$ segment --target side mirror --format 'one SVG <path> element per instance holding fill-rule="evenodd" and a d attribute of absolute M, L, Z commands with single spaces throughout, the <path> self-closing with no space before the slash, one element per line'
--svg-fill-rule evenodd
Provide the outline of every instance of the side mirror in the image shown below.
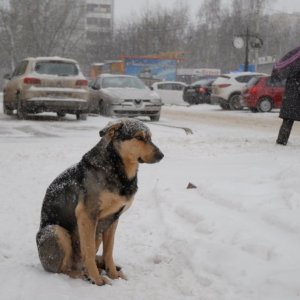
<path fill-rule="evenodd" d="M 2 77 L 7 80 L 10 80 L 11 79 L 11 75 L 7 73 L 8 74 L 6 74 Z"/>
<path fill-rule="evenodd" d="M 100 90 L 100 85 L 98 84 L 96 84 L 92 86 L 92 89 L 96 90 Z"/>
<path fill-rule="evenodd" d="M 151 86 L 150 85 L 150 90 L 154 91 L 153 90 L 155 89 Z"/>

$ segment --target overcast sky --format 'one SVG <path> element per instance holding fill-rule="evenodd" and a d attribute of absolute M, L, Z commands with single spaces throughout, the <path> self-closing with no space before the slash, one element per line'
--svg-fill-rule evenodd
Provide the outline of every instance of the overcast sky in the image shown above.
<path fill-rule="evenodd" d="M 171 6 L 175 4 L 176 0 L 119 0 L 115 0 L 115 21 L 118 22 L 122 20 L 122 18 L 127 18 L 131 16 L 133 12 L 138 13 L 143 10 L 148 6 L 150 8 L 154 6 L 159 2 L 162 7 Z M 275 2 L 272 6 L 273 9 L 277 11 L 294 12 L 300 12 L 300 0 L 272 0 Z M 185 0 L 186 3 L 188 3 L 192 10 L 190 11 L 197 11 L 202 1 L 203 0 Z M 229 2 L 232 0 L 223 0 L 223 2 Z"/>

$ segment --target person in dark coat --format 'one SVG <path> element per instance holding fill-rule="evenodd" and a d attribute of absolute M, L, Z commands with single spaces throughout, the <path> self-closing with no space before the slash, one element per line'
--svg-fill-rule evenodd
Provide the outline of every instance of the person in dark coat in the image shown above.
<path fill-rule="evenodd" d="M 279 131 L 278 137 L 276 141 L 277 144 L 286 145 L 288 141 L 292 128 L 294 121 L 300 121 L 300 71 L 296 73 L 293 72 L 287 77 L 286 82 L 285 93 L 283 97 L 282 105 L 280 111 L 279 117 L 283 119 L 283 121 Z"/>

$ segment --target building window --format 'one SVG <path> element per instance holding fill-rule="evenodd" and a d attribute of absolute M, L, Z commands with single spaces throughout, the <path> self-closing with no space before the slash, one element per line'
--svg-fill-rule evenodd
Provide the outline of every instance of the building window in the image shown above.
<path fill-rule="evenodd" d="M 111 5 L 109 5 L 101 4 L 100 7 L 100 12 L 105 13 L 110 13 L 111 11 Z"/>
<path fill-rule="evenodd" d="M 87 39 L 92 40 L 97 40 L 99 37 L 99 33 L 97 32 L 87 32 Z"/>
<path fill-rule="evenodd" d="M 87 18 L 87 24 L 90 25 L 98 25 L 98 18 Z"/>
<path fill-rule="evenodd" d="M 107 18 L 100 18 L 91 17 L 87 18 L 87 25 L 95 25 L 101 27 L 110 27 L 111 25 L 111 20 Z"/>
<path fill-rule="evenodd" d="M 93 12 L 99 8 L 99 5 L 97 4 L 87 4 L 86 8 L 87 12 Z"/>
<path fill-rule="evenodd" d="M 111 25 L 111 20 L 107 18 L 100 18 L 99 21 L 99 25 L 102 27 L 110 27 Z"/>
<path fill-rule="evenodd" d="M 86 34 L 86 36 L 87 40 L 92 41 L 106 40 L 111 38 L 111 34 L 110 33 L 102 32 L 96 32 L 88 31 Z"/>

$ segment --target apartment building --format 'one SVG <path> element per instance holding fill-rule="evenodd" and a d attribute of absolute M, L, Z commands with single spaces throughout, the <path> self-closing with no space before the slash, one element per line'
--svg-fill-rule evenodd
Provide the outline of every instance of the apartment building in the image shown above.
<path fill-rule="evenodd" d="M 85 16 L 84 14 L 85 22 L 85 34 L 87 43 L 92 43 L 98 39 L 108 38 L 112 35 L 113 27 L 114 4 L 114 0 L 86 0 L 85 11 Z"/>

